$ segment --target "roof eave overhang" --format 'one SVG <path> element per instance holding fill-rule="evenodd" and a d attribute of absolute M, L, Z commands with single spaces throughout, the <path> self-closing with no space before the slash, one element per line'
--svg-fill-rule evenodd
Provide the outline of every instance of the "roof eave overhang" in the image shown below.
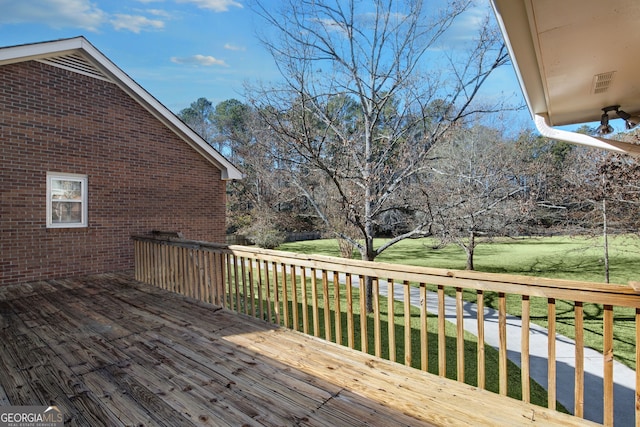
<path fill-rule="evenodd" d="M 532 14 L 529 0 L 491 0 L 491 4 L 508 49 L 515 72 L 529 111 L 539 132 L 545 137 L 577 144 L 636 156 L 640 156 L 640 146 L 630 143 L 599 137 L 594 137 L 580 133 L 555 128 L 549 117 L 550 109 L 543 79 L 540 73 L 541 67 L 538 60 L 537 44 L 532 35 Z"/>
<path fill-rule="evenodd" d="M 90 62 L 143 107 L 201 155 L 219 169 L 223 180 L 243 179 L 243 175 L 239 169 L 212 147 L 202 138 L 161 103 L 112 62 L 83 37 L 75 37 L 56 41 L 11 47 L 0 49 L 0 64 L 7 64 L 48 58 L 54 55 L 64 55 L 78 52 L 84 55 Z"/>

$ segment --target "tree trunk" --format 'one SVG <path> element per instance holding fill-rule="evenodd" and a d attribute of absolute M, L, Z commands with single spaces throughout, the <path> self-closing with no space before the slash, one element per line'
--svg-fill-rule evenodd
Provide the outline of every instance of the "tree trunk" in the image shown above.
<path fill-rule="evenodd" d="M 373 278 L 369 276 L 365 276 L 364 281 L 365 279 L 366 287 L 366 309 L 367 313 L 372 313 L 374 312 L 373 307 Z"/>
<path fill-rule="evenodd" d="M 474 261 L 475 239 L 475 235 L 474 231 L 471 231 L 469 237 L 469 242 L 465 249 L 467 257 L 466 262 L 466 270 L 474 270 Z"/>
<path fill-rule="evenodd" d="M 606 200 L 604 197 L 602 202 L 603 222 L 603 239 L 604 259 L 604 263 L 605 283 L 609 283 L 610 280 L 609 261 L 608 232 L 607 215 L 607 211 Z"/>
<path fill-rule="evenodd" d="M 374 313 L 373 302 L 373 278 L 367 275 L 364 279 L 366 284 L 366 307 L 367 313 Z M 367 236 L 366 241 L 366 249 L 363 255 L 362 259 L 365 261 L 375 261 L 375 253 L 373 249 L 373 236 Z"/>

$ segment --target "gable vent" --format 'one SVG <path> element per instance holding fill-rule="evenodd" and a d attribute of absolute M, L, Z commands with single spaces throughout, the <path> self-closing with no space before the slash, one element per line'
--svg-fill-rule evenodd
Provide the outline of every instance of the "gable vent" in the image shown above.
<path fill-rule="evenodd" d="M 92 77 L 111 82 L 112 80 L 81 55 L 77 54 L 69 54 L 69 55 L 40 59 L 37 61 L 47 64 Z"/>
<path fill-rule="evenodd" d="M 593 85 L 593 94 L 599 94 L 603 93 L 607 91 L 611 85 L 616 71 L 614 71 L 598 74 L 594 76 Z"/>

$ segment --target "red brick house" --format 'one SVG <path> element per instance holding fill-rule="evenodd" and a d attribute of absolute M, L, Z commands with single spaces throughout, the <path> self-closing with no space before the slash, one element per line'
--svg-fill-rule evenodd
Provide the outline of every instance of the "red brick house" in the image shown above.
<path fill-rule="evenodd" d="M 48 42 L 0 48 L 0 245 L 0 285 L 52 277 L 125 270 L 133 267 L 133 247 L 129 236 L 157 230 L 177 231 L 190 239 L 223 242 L 225 233 L 225 202 L 226 180 L 242 178 L 240 171 L 108 59 L 83 37 Z"/>

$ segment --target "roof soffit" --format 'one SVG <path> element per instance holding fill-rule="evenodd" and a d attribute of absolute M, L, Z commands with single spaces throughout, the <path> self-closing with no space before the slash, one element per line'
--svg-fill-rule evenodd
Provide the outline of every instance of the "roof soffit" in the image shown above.
<path fill-rule="evenodd" d="M 620 105 L 622 109 L 632 114 L 640 113 L 640 57 L 634 54 L 640 39 L 640 3 L 636 0 L 611 0 L 606 2 L 591 0 L 491 0 L 509 45 L 511 55 L 530 109 L 532 114 L 546 114 L 552 126 L 592 122 L 599 120 L 603 108 L 610 105 Z"/>

